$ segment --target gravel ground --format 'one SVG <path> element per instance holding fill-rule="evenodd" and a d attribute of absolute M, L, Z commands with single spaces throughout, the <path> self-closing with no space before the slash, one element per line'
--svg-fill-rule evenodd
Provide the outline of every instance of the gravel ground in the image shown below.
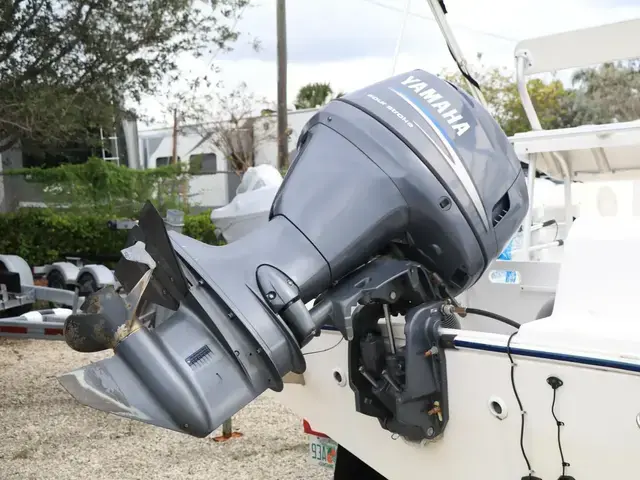
<path fill-rule="evenodd" d="M 298 417 L 270 398 L 260 398 L 234 417 L 234 428 L 244 435 L 221 444 L 210 439 L 198 439 L 99 412 L 76 403 L 57 382 L 56 376 L 105 356 L 80 354 L 70 350 L 61 342 L 13 340 L 0 338 L 0 479 L 111 480 L 124 480 L 231 478 L 235 480 L 302 479 L 331 479 L 331 474 L 326 469 L 306 464 L 307 443 Z"/>

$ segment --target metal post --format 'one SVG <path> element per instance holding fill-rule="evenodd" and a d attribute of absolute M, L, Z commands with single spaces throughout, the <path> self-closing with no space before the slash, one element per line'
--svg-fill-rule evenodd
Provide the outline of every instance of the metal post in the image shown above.
<path fill-rule="evenodd" d="M 150 156 L 149 149 L 149 139 L 145 138 L 143 142 L 143 159 L 142 163 L 145 170 L 148 168 L 149 154 Z"/>
<path fill-rule="evenodd" d="M 533 130 L 542 130 L 542 127 L 527 89 L 526 80 L 526 66 L 529 61 L 526 52 L 518 52 L 516 55 L 516 65 L 517 87 L 525 113 L 530 123 Z"/>
<path fill-rule="evenodd" d="M 572 179 L 569 171 L 569 175 L 564 177 L 564 185 L 565 219 L 565 232 L 564 239 L 566 239 L 573 222 L 573 213 L 572 190 Z"/>
<path fill-rule="evenodd" d="M 383 308 L 388 337 L 389 344 L 391 355 L 395 355 L 396 351 L 395 340 L 393 332 L 393 328 L 392 323 L 390 316 L 389 305 L 384 302 Z"/>
<path fill-rule="evenodd" d="M 106 161 L 107 157 L 106 155 L 105 142 L 104 132 L 102 126 L 100 129 L 101 145 L 102 155 L 102 159 Z"/>
<path fill-rule="evenodd" d="M 543 129 L 540 121 L 527 89 L 526 74 L 526 68 L 530 60 L 527 51 L 516 52 L 516 71 L 517 87 L 525 113 L 530 123 L 533 130 L 539 131 Z M 571 176 L 569 167 L 565 159 L 558 152 L 551 152 L 551 160 L 555 161 L 562 172 L 564 179 Z M 547 154 L 543 155 L 548 158 Z"/>
<path fill-rule="evenodd" d="M 526 256 L 527 261 L 531 259 L 531 253 L 530 251 L 531 241 L 532 219 L 535 181 L 536 175 L 536 154 L 532 154 L 528 156 L 529 163 L 528 164 L 528 187 L 529 207 L 523 223 L 523 240 L 522 249 Z"/>
<path fill-rule="evenodd" d="M 396 43 L 393 59 L 391 74 L 392 77 L 395 73 L 396 68 L 401 46 L 407 21 L 409 16 L 410 10 L 410 6 L 411 0 L 406 0 L 405 8 L 399 34 Z"/>
<path fill-rule="evenodd" d="M 441 0 L 427 0 L 436 21 L 443 35 L 453 57 L 460 69 L 470 75 L 470 70 L 467 62 L 453 34 L 447 21 Z M 487 103 L 482 92 L 466 78 L 465 78 L 473 96 L 484 106 L 487 107 Z"/>
<path fill-rule="evenodd" d="M 223 437 L 228 438 L 232 437 L 232 420 L 231 418 L 229 419 L 223 423 L 223 429 L 222 433 Z"/>
<path fill-rule="evenodd" d="M 184 212 L 179 210 L 169 209 L 164 220 L 167 230 L 172 230 L 177 232 L 182 233 L 184 225 Z"/>
<path fill-rule="evenodd" d="M 278 74 L 277 110 L 278 134 L 278 168 L 282 170 L 288 163 L 288 147 L 287 124 L 287 59 L 286 36 L 286 11 L 285 0 L 277 0 L 277 52 Z"/>
<path fill-rule="evenodd" d="M 119 147 L 117 134 L 117 130 L 116 128 L 116 132 L 113 138 L 114 149 L 115 151 L 116 163 L 119 167 L 120 166 Z"/>
<path fill-rule="evenodd" d="M 171 164 L 173 165 L 177 163 L 177 153 L 178 131 L 178 115 L 177 108 L 173 108 L 173 116 L 172 139 L 172 149 Z"/>
<path fill-rule="evenodd" d="M 239 432 L 234 432 L 232 426 L 232 418 L 230 418 L 224 422 L 222 426 L 222 434 L 213 438 L 214 442 L 223 442 L 233 438 L 237 438 L 242 437 L 243 434 Z"/>

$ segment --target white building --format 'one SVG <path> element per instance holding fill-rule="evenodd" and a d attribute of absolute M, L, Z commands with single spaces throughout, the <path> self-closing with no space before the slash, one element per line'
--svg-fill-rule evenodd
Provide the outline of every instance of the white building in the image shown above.
<path fill-rule="evenodd" d="M 186 126 L 180 130 L 184 133 L 177 137 L 176 151 L 179 161 L 187 163 L 198 156 L 202 162 L 202 174 L 193 176 L 190 182 L 190 202 L 198 206 L 207 207 L 216 207 L 225 205 L 232 199 L 240 182 L 238 175 L 229 168 L 225 156 L 210 139 L 204 138 L 202 134 L 203 128 Z M 139 134 L 140 151 L 139 156 L 142 168 L 153 168 L 169 164 L 173 153 L 172 127 L 159 129 L 141 130 Z M 277 121 L 275 115 L 261 117 L 254 125 L 254 129 L 263 130 L 255 134 L 256 138 L 261 138 L 256 147 L 255 164 L 269 164 L 277 166 Z M 288 112 L 288 126 L 291 131 L 289 138 L 289 150 L 294 149 L 302 128 L 317 111 L 317 109 L 307 109 Z"/>
<path fill-rule="evenodd" d="M 207 208 L 224 206 L 232 199 L 240 182 L 239 176 L 229 168 L 224 154 L 208 138 L 203 138 L 202 133 L 205 129 L 194 126 L 181 129 L 185 133 L 178 135 L 176 144 L 177 156 L 181 162 L 189 162 L 196 157 L 200 157 L 202 164 L 202 174 L 192 176 L 190 183 L 190 203 L 198 207 Z M 113 157 L 104 155 L 106 161 L 121 161 L 131 168 L 153 168 L 169 164 L 173 153 L 173 134 L 172 127 L 142 130 L 133 122 L 125 122 L 121 134 L 123 138 L 111 139 Z M 39 186 L 25 182 L 22 178 L 14 176 L 4 176 L 0 181 L 0 212 L 10 211 L 22 205 L 40 205 L 43 200 Z M 255 163 L 277 165 L 277 121 L 275 115 L 259 117 L 265 121 L 255 121 L 254 128 L 265 129 L 255 136 L 265 140 L 257 144 Z M 288 141 L 290 151 L 294 149 L 302 129 L 318 109 L 308 109 L 288 112 L 288 126 L 291 131 Z M 22 152 L 18 146 L 0 154 L 0 170 L 17 169 L 24 167 Z M 130 148 L 137 143 L 138 149 Z"/>

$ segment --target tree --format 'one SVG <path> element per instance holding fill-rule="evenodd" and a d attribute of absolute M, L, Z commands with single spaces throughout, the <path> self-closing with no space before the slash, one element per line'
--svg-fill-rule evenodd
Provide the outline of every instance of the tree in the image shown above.
<path fill-rule="evenodd" d="M 576 126 L 575 92 L 565 88 L 562 82 L 557 79 L 547 82 L 540 79 L 532 79 L 527 82 L 527 89 L 533 105 L 543 129 L 555 129 Z M 497 118 L 506 133 L 510 135 L 531 130 L 531 124 L 527 117 L 515 82 L 511 82 L 507 88 L 502 107 L 502 115 Z"/>
<path fill-rule="evenodd" d="M 476 69 L 476 78 L 483 92 L 490 111 L 507 135 L 531 130 L 531 126 L 522 105 L 514 75 L 505 69 L 495 68 Z M 539 79 L 532 79 L 527 82 L 528 91 L 543 128 L 548 129 L 558 128 L 576 125 L 577 117 L 575 106 L 575 92 L 565 88 L 561 81 L 556 79 L 550 82 L 546 82 Z M 445 72 L 442 77 L 469 92 L 468 87 L 461 74 Z"/>
<path fill-rule="evenodd" d="M 296 109 L 316 108 L 325 104 L 332 98 L 333 91 L 329 83 L 311 83 L 301 87 L 298 93 L 294 104 Z"/>
<path fill-rule="evenodd" d="M 250 92 L 245 83 L 241 83 L 228 93 L 224 93 L 222 85 L 218 85 L 213 91 L 205 94 L 193 91 L 176 99 L 176 105 L 180 105 L 180 109 L 181 133 L 196 133 L 207 143 L 222 153 L 227 160 L 229 169 L 239 174 L 244 173 L 249 167 L 254 166 L 258 148 L 266 142 L 277 140 L 277 127 L 275 119 L 268 113 L 273 110 L 266 107 L 267 100 Z"/>
<path fill-rule="evenodd" d="M 598 124 L 634 120 L 640 118 L 640 60 L 625 62 L 607 63 L 595 68 L 578 70 L 573 76 L 572 80 L 576 93 L 576 113 L 577 121 L 581 124 Z"/>
<path fill-rule="evenodd" d="M 143 94 L 154 93 L 163 79 L 178 79 L 178 60 L 186 53 L 197 57 L 225 50 L 239 37 L 234 24 L 250 0 L 213 0 L 209 3 L 192 0 L 6 0 L 0 12 L 0 152 L 24 140 L 31 141 L 24 143 L 57 145 L 90 137 L 100 127 L 110 127 L 127 102 L 139 102 Z"/>

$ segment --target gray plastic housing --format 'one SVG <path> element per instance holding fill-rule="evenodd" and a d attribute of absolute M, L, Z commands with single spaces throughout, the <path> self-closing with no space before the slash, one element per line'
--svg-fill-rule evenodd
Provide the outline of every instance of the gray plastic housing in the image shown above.
<path fill-rule="evenodd" d="M 139 230 L 132 231 L 130 241 L 141 241 L 158 264 L 145 299 L 178 311 L 154 330 L 142 327 L 117 341 L 115 356 L 62 376 L 59 380 L 78 401 L 96 408 L 197 436 L 205 436 L 267 389 L 282 390 L 282 377 L 290 372 L 304 373 L 306 366 L 301 350 L 327 318 L 313 318 L 303 304 L 318 297 L 394 243 L 400 244 L 415 262 L 440 275 L 455 295 L 472 285 L 520 225 L 527 210 L 527 192 L 519 164 L 506 136 L 483 108 L 453 86 L 421 70 L 389 79 L 334 101 L 313 117 L 302 133 L 295 158 L 275 198 L 268 224 L 227 246 L 210 246 L 177 232 L 157 232 L 162 219 L 152 206 L 142 213 Z M 119 279 L 124 286 L 136 284 L 147 267 L 125 264 Z M 88 338 L 84 344 L 93 347 L 99 339 Z M 84 321 L 80 315 L 75 315 L 69 325 Z M 118 318 L 103 324 L 117 327 Z"/>
<path fill-rule="evenodd" d="M 491 261 L 496 258 L 523 220 L 528 208 L 528 197 L 525 179 L 518 159 L 508 138 L 493 118 L 476 100 L 448 82 L 421 70 L 415 70 L 389 79 L 352 93 L 330 103 L 310 120 L 299 137 L 297 154 L 277 194 L 271 210 L 272 217 L 285 216 L 311 241 L 327 261 L 334 281 L 351 271 L 354 262 L 362 263 L 392 238 L 400 236 L 414 248 L 420 262 L 443 277 L 455 294 L 473 285 Z M 309 179 L 315 179 L 318 188 L 310 188 Z"/>

